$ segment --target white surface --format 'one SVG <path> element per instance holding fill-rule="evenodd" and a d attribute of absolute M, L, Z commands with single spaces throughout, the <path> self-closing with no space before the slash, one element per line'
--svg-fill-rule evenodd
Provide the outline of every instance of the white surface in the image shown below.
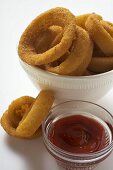
<path fill-rule="evenodd" d="M 0 60 L 0 117 L 11 101 L 16 98 L 23 95 L 27 95 L 36 96 L 38 92 L 32 84 L 20 66 L 18 61 L 17 50 L 18 41 L 20 36 L 22 32 L 33 18 L 40 13 L 50 8 L 58 6 L 63 6 L 69 8 L 72 12 L 76 14 L 76 15 L 89 12 L 96 12 L 101 14 L 105 17 L 103 18 L 113 21 L 113 9 L 112 11 L 113 4 L 112 0 L 80 0 L 56 0 L 52 1 L 42 0 L 41 1 L 37 0 L 10 0 L 12 1 L 4 0 L 0 0 Z M 49 170 L 51 169 L 58 170 L 56 163 L 53 159 L 47 152 L 44 146 L 41 138 L 33 140 L 21 140 L 10 137 L 6 134 L 0 126 L 0 170 Z M 113 97 L 113 88 L 103 99 L 96 102 L 103 106 L 107 109 L 113 114 L 113 103 L 112 105 Z M 109 158 L 96 168 L 96 170 L 113 170 L 113 152 Z"/>

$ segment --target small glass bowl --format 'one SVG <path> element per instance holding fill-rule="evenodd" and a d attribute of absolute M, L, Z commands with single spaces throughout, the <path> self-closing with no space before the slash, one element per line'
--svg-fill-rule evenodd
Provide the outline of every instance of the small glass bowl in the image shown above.
<path fill-rule="evenodd" d="M 83 101 L 75 100 L 77 101 L 68 101 L 55 106 L 50 110 L 50 114 L 49 115 L 43 123 L 42 125 L 43 129 L 43 137 L 45 145 L 50 154 L 55 158 L 57 162 L 63 169 L 70 170 L 90 170 L 94 168 L 97 164 L 101 162 L 109 156 L 113 149 L 113 116 L 104 108 L 98 105 L 91 102 Z M 87 154 L 81 154 L 71 153 L 64 150 L 56 146 L 51 142 L 49 138 L 49 134 L 51 130 L 53 123 L 57 120 L 64 117 L 79 114 L 78 113 L 83 114 L 81 115 L 87 116 L 96 120 L 101 123 L 101 124 L 105 130 L 106 134 L 106 146 L 102 149 L 96 152 Z"/>

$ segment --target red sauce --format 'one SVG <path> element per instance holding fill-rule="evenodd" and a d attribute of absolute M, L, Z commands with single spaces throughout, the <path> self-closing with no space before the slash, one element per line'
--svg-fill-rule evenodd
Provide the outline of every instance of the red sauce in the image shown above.
<path fill-rule="evenodd" d="M 92 153 L 100 150 L 105 147 L 106 143 L 105 138 L 105 132 L 104 128 L 100 123 L 93 119 L 85 116 L 79 115 L 73 115 L 75 116 L 70 116 L 62 118 L 56 121 L 54 124 L 49 137 L 51 142 L 58 147 L 66 151 L 73 153 Z"/>

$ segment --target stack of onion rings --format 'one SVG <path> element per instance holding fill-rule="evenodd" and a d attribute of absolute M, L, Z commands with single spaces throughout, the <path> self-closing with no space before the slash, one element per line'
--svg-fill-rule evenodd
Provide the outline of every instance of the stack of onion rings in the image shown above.
<path fill-rule="evenodd" d="M 48 71 L 63 75 L 82 75 L 86 69 L 91 59 L 93 49 L 93 45 L 91 40 L 87 32 L 78 26 L 76 26 L 76 19 L 74 15 L 68 10 L 64 8 L 54 8 L 40 15 L 35 19 L 32 22 L 27 28 L 22 35 L 19 44 L 18 51 L 20 58 L 29 64 L 39 66 L 44 65 L 45 69 Z M 57 35 L 52 33 L 55 31 L 53 30 L 56 29 Z M 53 29 L 50 28 L 53 27 Z"/>
<path fill-rule="evenodd" d="M 78 26 L 76 26 L 76 36 L 71 47 L 69 54 L 68 53 L 66 59 L 57 66 L 55 67 L 48 67 L 47 71 L 53 72 L 58 74 L 67 75 L 76 75 L 78 76 L 83 74 L 85 69 L 86 69 L 88 65 L 91 60 L 92 53 L 93 49 L 93 45 L 91 40 L 87 32 L 80 27 Z"/>
<path fill-rule="evenodd" d="M 101 50 L 104 54 L 110 56 L 108 55 L 113 55 L 113 38 L 108 31 L 109 30 L 106 30 L 102 23 L 102 21 L 98 19 L 96 14 L 93 14 L 89 16 L 85 23 L 85 26 L 92 38 L 95 43 Z"/>
<path fill-rule="evenodd" d="M 100 15 L 93 13 L 89 13 L 81 15 L 75 16 L 67 9 L 58 7 L 49 10 L 40 15 L 34 19 L 21 36 L 18 48 L 18 52 L 21 59 L 30 65 L 34 65 L 46 70 L 47 71 L 62 75 L 70 75 L 75 76 L 90 75 L 105 72 L 113 69 L 113 24 L 107 21 L 104 21 Z M 93 48 L 93 44 L 98 47 L 99 48 L 98 52 Z M 93 39 L 93 43 L 92 42 Z"/>
<path fill-rule="evenodd" d="M 40 135 L 41 133 L 41 124 L 45 117 L 47 116 L 52 105 L 54 100 L 53 94 L 51 91 L 45 90 L 43 92 L 42 90 L 36 99 L 28 96 L 24 96 L 17 99 L 11 103 L 8 109 L 3 115 L 1 119 L 1 124 L 5 131 L 10 135 L 15 137 L 24 138 L 32 138 Z"/>

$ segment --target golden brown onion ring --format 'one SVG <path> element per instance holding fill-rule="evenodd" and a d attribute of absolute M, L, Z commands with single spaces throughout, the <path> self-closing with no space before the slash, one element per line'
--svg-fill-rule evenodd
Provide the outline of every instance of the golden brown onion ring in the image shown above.
<path fill-rule="evenodd" d="M 45 31 L 40 34 L 39 35 L 35 44 L 35 47 L 38 53 L 42 53 L 51 48 L 59 43 L 60 43 L 61 39 L 63 35 L 63 31 L 62 27 L 58 26 L 52 26 L 50 27 Z M 46 69 L 46 65 L 41 65 L 37 67 L 41 67 L 40 68 L 45 70 Z"/>
<path fill-rule="evenodd" d="M 35 42 L 35 48 L 37 53 L 39 54 L 43 53 L 49 49 L 50 49 L 54 41 L 58 41 L 57 42 L 56 44 L 54 43 L 56 45 L 59 43 L 62 37 L 62 33 L 63 33 L 62 27 L 58 26 L 53 26 L 49 27 L 46 31 L 42 31 L 38 36 Z"/>
<path fill-rule="evenodd" d="M 90 14 L 90 13 L 87 14 L 79 15 L 75 17 L 76 19 L 76 24 L 81 27 L 84 28 L 85 28 L 85 23 Z"/>
<path fill-rule="evenodd" d="M 76 27 L 75 22 L 75 16 L 68 10 L 64 8 L 60 8 L 58 7 L 53 9 L 52 9 L 45 12 L 34 19 L 31 23 L 26 29 L 22 35 L 19 43 L 18 50 L 19 55 L 21 59 L 29 64 L 34 65 L 40 65 L 47 64 L 54 61 L 64 55 L 69 48 L 71 46 Z M 61 40 L 59 44 L 58 44 L 52 48 L 43 53 L 39 54 L 37 54 L 37 52 L 34 46 L 36 39 L 40 33 L 41 32 L 45 30 L 46 31 L 51 25 L 57 25 L 63 28 L 63 35 Z"/>
<path fill-rule="evenodd" d="M 59 31 L 57 28 L 56 33 L 57 34 L 56 37 L 55 36 L 51 43 L 49 47 L 50 48 L 51 48 L 55 46 L 59 43 L 60 43 L 61 40 L 63 35 L 63 30 L 60 26 Z M 57 27 L 58 27 L 58 26 L 57 25 Z"/>
<path fill-rule="evenodd" d="M 97 45 L 101 50 L 103 53 L 109 56 L 109 55 L 113 55 L 113 37 L 111 37 L 111 35 L 106 30 L 101 23 L 101 19 L 100 21 L 95 14 L 91 14 L 93 15 L 90 15 L 86 21 L 85 26 L 87 30 L 90 34 L 92 38 Z"/>
<path fill-rule="evenodd" d="M 78 26 L 76 28 L 76 39 L 74 40 L 70 50 L 69 55 L 67 52 L 67 56 L 65 60 L 59 65 L 55 67 L 53 67 L 49 66 L 47 69 L 48 71 L 63 75 L 83 75 L 83 74 L 87 67 L 90 61 L 92 56 L 93 46 L 92 42 L 88 34 L 85 30 Z"/>
<path fill-rule="evenodd" d="M 112 70 L 113 68 L 113 56 L 109 57 L 111 56 L 107 57 L 105 57 L 99 56 L 101 57 L 98 56 L 94 56 L 96 57 L 92 57 L 91 61 L 88 67 L 89 70 L 93 72 L 100 73 L 106 72 Z"/>
<path fill-rule="evenodd" d="M 107 22 L 109 21 L 103 21 L 102 19 L 101 23 L 104 28 L 111 36 L 113 39 L 113 23 Z"/>
<path fill-rule="evenodd" d="M 16 128 L 14 124 L 12 122 L 9 117 L 8 111 L 5 111 L 5 112 L 2 117 L 1 120 L 1 124 L 5 131 L 11 136 L 19 138 L 26 138 L 26 137 L 22 137 L 16 133 Z M 41 128 L 42 127 L 40 127 L 33 136 L 27 137 L 28 139 L 33 139 L 31 138 L 37 137 L 41 135 L 41 130 L 42 132 Z"/>
<path fill-rule="evenodd" d="M 76 19 L 76 24 L 81 27 L 85 29 L 85 23 L 87 19 L 91 14 L 92 13 L 89 13 L 85 14 L 79 15 L 75 17 Z M 96 15 L 99 19 L 103 19 L 102 18 L 100 15 L 96 14 Z"/>
<path fill-rule="evenodd" d="M 41 91 L 36 99 L 32 98 L 33 97 L 26 96 L 19 98 L 12 102 L 8 109 L 3 115 L 1 119 L 1 124 L 6 132 L 10 135 L 15 137 L 26 138 L 32 138 L 39 135 L 41 131 L 41 124 L 44 118 L 48 115 L 50 107 L 52 106 L 54 99 L 53 94 L 51 91 L 45 90 L 43 91 Z"/>
<path fill-rule="evenodd" d="M 24 115 L 24 114 L 28 113 L 28 112 L 30 109 L 32 105 L 35 100 L 33 97 L 27 96 L 23 96 L 15 100 L 9 105 L 8 110 L 8 116 L 12 123 L 17 127 L 20 121 Z"/>

